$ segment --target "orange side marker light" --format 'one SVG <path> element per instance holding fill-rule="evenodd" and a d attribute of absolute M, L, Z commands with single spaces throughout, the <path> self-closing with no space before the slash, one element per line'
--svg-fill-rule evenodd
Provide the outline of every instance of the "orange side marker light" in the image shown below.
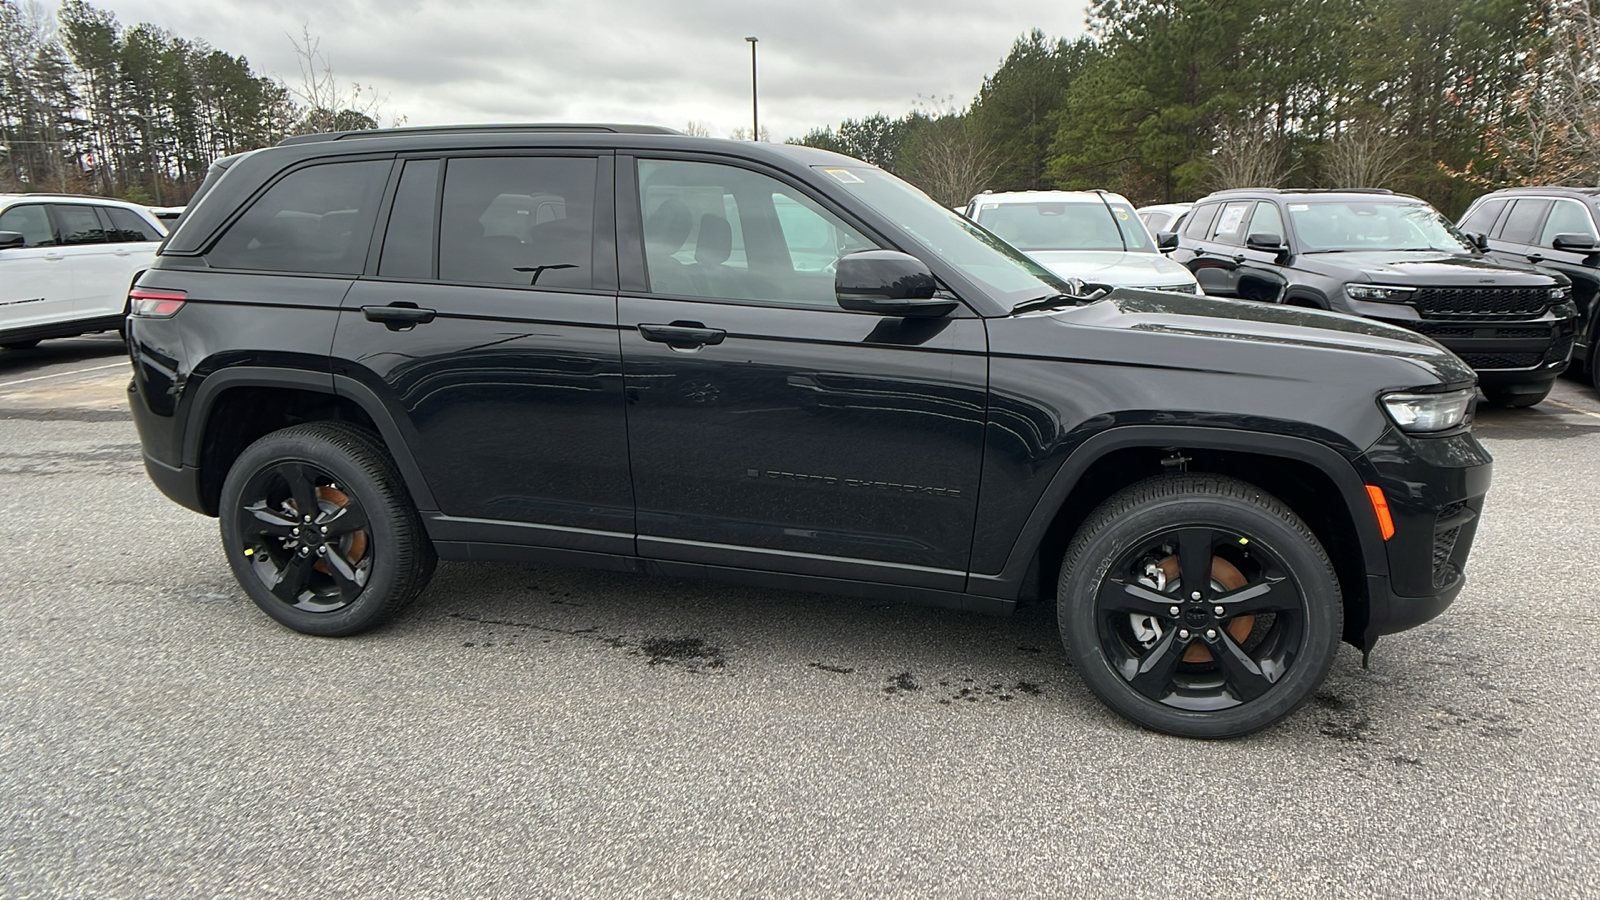
<path fill-rule="evenodd" d="M 1366 485 L 1366 490 L 1373 507 L 1382 538 L 1387 542 L 1395 533 L 1395 528 L 1387 501 L 1381 487 L 1374 485 Z"/>

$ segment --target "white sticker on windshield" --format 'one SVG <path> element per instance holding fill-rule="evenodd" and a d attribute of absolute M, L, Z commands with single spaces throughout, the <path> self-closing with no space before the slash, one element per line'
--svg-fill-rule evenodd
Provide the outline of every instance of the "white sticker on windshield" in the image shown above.
<path fill-rule="evenodd" d="M 1310 208 L 1308 204 L 1288 204 L 1288 211 L 1295 212 L 1306 211 Z"/>
<path fill-rule="evenodd" d="M 863 179 L 847 169 L 825 169 L 824 171 L 842 183 L 851 184 L 865 183 Z"/>

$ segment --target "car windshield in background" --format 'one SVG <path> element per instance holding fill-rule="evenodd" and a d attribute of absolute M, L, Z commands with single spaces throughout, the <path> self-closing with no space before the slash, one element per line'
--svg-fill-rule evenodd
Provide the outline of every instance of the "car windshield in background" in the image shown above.
<path fill-rule="evenodd" d="M 1394 200 L 1294 201 L 1287 204 L 1287 211 L 1303 252 L 1380 251 L 1439 251 L 1457 254 L 1471 254 L 1474 247 L 1440 214 L 1428 205 Z"/>
<path fill-rule="evenodd" d="M 978 206 L 977 222 L 1022 251 L 1057 250 L 1157 252 L 1131 206 L 1117 203 L 1092 200 L 986 204 Z"/>
<path fill-rule="evenodd" d="M 817 167 L 868 205 L 913 235 L 972 280 L 991 290 L 999 303 L 1010 305 L 1049 294 L 1069 292 L 1069 286 L 1048 270 L 964 217 L 935 202 L 921 191 L 894 176 L 874 167 Z"/>

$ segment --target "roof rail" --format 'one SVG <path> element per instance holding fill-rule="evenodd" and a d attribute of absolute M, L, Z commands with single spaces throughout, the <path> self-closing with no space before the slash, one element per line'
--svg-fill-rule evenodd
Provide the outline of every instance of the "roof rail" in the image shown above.
<path fill-rule="evenodd" d="M 1212 192 L 1209 196 L 1229 195 L 1242 193 L 1261 194 L 1317 194 L 1321 193 L 1332 194 L 1361 194 L 1394 195 L 1394 190 L 1380 188 L 1232 188 Z"/>
<path fill-rule="evenodd" d="M 355 138 L 384 137 L 400 135 L 558 133 L 615 133 L 681 135 L 680 131 L 660 126 L 620 124 L 542 123 L 507 123 L 439 126 L 419 126 L 321 133 L 289 137 L 279 142 L 278 146 L 333 141 Z"/>

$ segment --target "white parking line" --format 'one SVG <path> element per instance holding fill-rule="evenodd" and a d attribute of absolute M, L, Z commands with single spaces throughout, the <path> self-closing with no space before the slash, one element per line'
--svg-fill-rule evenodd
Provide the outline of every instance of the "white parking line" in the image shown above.
<path fill-rule="evenodd" d="M 125 361 L 116 363 L 32 377 L 9 382 L 0 383 L 0 390 L 37 381 L 50 379 L 120 367 L 127 367 L 131 364 Z"/>
<path fill-rule="evenodd" d="M 1558 406 L 1564 409 L 1594 418 L 1600 418 L 1600 413 L 1584 409 L 1556 400 L 1548 399 L 1544 402 Z"/>

